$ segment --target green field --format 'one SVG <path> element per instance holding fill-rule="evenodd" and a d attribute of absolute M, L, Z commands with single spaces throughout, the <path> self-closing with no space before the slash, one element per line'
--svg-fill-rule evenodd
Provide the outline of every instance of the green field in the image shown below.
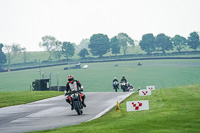
<path fill-rule="evenodd" d="M 138 91 L 133 94 L 122 102 L 120 105 L 120 112 L 116 112 L 116 108 L 114 108 L 109 112 L 100 118 L 87 122 L 82 123 L 77 125 L 60 128 L 52 130 L 38 131 L 38 133 L 75 133 L 79 132 L 84 133 L 128 133 L 170 133 L 196 133 L 200 132 L 200 117 L 199 113 L 200 107 L 200 85 L 191 85 L 189 86 L 175 87 L 167 89 L 158 89 L 152 92 L 152 96 L 142 96 L 142 97 L 138 95 Z M 149 110 L 132 112 L 126 112 L 126 101 L 137 101 L 139 100 L 149 100 Z"/>
<path fill-rule="evenodd" d="M 119 105 L 121 112 L 116 112 L 115 108 L 101 118 L 88 122 L 73 126 L 70 126 L 52 130 L 40 131 L 41 132 L 65 133 L 66 132 L 81 132 L 88 133 L 98 132 L 107 133 L 108 131 L 112 133 L 121 133 L 128 132 L 126 133 L 139 132 L 175 132 L 179 133 L 186 132 L 200 132 L 200 117 L 199 113 L 200 107 L 200 85 L 195 85 L 200 83 L 200 59 L 189 59 L 187 60 L 154 60 L 132 61 L 128 61 L 96 63 L 88 63 L 89 67 L 88 69 L 64 70 L 64 66 L 42 68 L 42 72 L 48 75 L 50 73 L 55 74 L 59 71 L 59 81 L 61 86 L 65 86 L 68 74 L 73 74 L 84 86 L 84 91 L 89 92 L 115 92 L 112 88 L 112 81 L 115 76 L 119 79 L 124 75 L 125 75 L 127 79 L 136 89 L 139 87 L 144 90 L 147 85 L 156 85 L 156 90 L 152 92 L 152 96 L 140 97 L 138 95 L 138 91 L 129 97 Z M 0 100 L 1 98 L 0 107 L 2 107 L 26 103 L 46 98 L 63 94 L 62 92 L 36 92 L 30 91 L 30 86 L 33 80 L 41 78 L 38 69 L 29 69 L 31 70 L 15 71 L 0 73 Z M 136 100 L 149 100 L 150 107 L 150 111 L 128 112 L 126 110 L 126 101 L 132 101 Z M 56 86 L 56 76 L 53 76 L 52 83 Z M 142 63 L 142 66 L 137 66 L 138 62 Z M 113 66 L 118 63 L 118 66 Z"/>
<path fill-rule="evenodd" d="M 189 60 L 154 60 L 132 61 L 128 61 L 96 63 L 88 63 L 89 67 L 88 69 L 82 69 L 64 70 L 65 65 L 54 67 L 42 68 L 42 72 L 45 73 L 47 78 L 50 73 L 55 74 L 59 71 L 59 82 L 60 86 L 65 86 L 67 80 L 67 76 L 71 74 L 75 76 L 75 78 L 79 80 L 84 86 L 84 91 L 89 92 L 110 92 L 114 91 L 112 88 L 112 81 L 115 76 L 120 80 L 123 75 L 125 75 L 129 83 L 133 84 L 134 88 L 139 88 L 144 89 L 148 85 L 155 85 L 156 89 L 161 88 L 168 88 L 172 87 L 185 85 L 200 84 L 200 59 L 191 59 Z M 33 81 L 40 78 L 40 72 L 38 72 L 38 69 L 31 69 L 29 70 L 15 71 L 0 73 L 0 92 L 26 91 L 30 90 L 30 86 Z M 56 85 L 56 76 L 52 76 L 52 85 Z M 138 62 L 141 62 L 143 65 L 139 67 L 137 65 Z M 118 67 L 113 65 L 118 64 Z"/>
<path fill-rule="evenodd" d="M 24 104 L 40 100 L 53 97 L 63 94 L 64 93 L 60 92 L 56 91 L 57 92 L 49 91 L 21 91 L 23 92 L 20 91 L 16 92 L 0 92 L 0 97 L 1 101 L 0 104 L 0 108 L 10 106 Z"/>

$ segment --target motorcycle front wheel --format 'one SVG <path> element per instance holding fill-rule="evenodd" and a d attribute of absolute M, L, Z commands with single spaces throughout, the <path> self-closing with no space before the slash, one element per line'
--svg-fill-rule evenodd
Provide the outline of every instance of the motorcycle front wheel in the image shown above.
<path fill-rule="evenodd" d="M 78 115 L 79 115 L 83 114 L 81 112 L 81 108 L 80 110 L 79 105 L 77 101 L 75 104 L 75 109 Z"/>

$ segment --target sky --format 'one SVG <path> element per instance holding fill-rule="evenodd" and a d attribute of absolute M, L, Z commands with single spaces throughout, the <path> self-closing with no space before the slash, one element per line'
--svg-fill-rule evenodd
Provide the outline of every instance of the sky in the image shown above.
<path fill-rule="evenodd" d="M 140 41 L 143 35 L 149 33 L 153 33 L 155 36 L 161 33 L 163 33 L 168 36 L 173 37 L 178 34 L 187 38 L 192 31 L 200 32 L 200 0 L 0 0 L 0 42 L 5 45 L 20 44 L 21 47 L 25 47 L 27 51 L 42 51 L 45 49 L 38 46 L 41 41 L 42 43 L 42 37 L 48 35 L 53 36 L 58 40 L 63 42 L 66 41 L 78 44 L 84 39 L 89 39 L 94 34 L 100 33 L 105 34 L 110 38 L 111 38 L 122 32 L 127 34 L 134 40 Z"/>

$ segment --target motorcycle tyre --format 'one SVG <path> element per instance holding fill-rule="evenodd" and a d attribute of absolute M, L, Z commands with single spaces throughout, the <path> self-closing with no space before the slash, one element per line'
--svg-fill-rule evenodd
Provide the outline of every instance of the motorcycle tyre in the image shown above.
<path fill-rule="evenodd" d="M 75 109 L 78 115 L 79 115 L 83 114 L 81 112 L 81 108 L 80 110 L 79 105 L 77 101 L 75 104 Z"/>

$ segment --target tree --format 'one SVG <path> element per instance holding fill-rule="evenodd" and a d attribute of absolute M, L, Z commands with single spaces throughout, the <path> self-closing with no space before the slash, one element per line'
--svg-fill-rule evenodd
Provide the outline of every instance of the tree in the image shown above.
<path fill-rule="evenodd" d="M 76 43 L 72 43 L 74 47 L 74 49 L 78 49 L 78 45 Z"/>
<path fill-rule="evenodd" d="M 159 51 L 159 50 L 163 52 L 164 55 L 166 49 L 168 51 L 173 49 L 171 38 L 162 33 L 161 33 L 157 35 L 155 41 L 155 45 L 158 51 Z"/>
<path fill-rule="evenodd" d="M 47 36 L 42 37 L 42 42 L 39 43 L 40 48 L 41 47 L 45 47 L 46 50 L 49 54 L 49 56 L 48 60 L 52 60 L 51 56 L 52 56 L 53 49 L 55 48 L 56 42 L 56 38 L 55 37 L 46 35 Z"/>
<path fill-rule="evenodd" d="M 178 50 L 179 53 L 183 48 L 187 47 L 186 46 L 186 38 L 179 35 L 175 35 L 172 39 L 171 38 L 173 46 Z"/>
<path fill-rule="evenodd" d="M 2 69 L 2 65 L 6 63 L 7 61 L 6 56 L 2 50 L 3 46 L 2 42 L 1 44 L 0 42 L 0 72 Z"/>
<path fill-rule="evenodd" d="M 188 46 L 196 51 L 196 50 L 200 45 L 199 38 L 199 34 L 198 36 L 197 32 L 193 32 L 189 34 L 191 35 L 188 37 L 187 42 Z"/>
<path fill-rule="evenodd" d="M 154 50 L 155 52 L 155 38 L 152 33 L 147 34 L 143 35 L 142 39 L 139 44 L 142 50 L 145 50 L 143 51 L 147 52 L 147 54 L 149 54 L 153 52 Z"/>
<path fill-rule="evenodd" d="M 75 52 L 75 49 L 73 43 L 67 42 L 63 42 L 62 49 L 64 55 L 68 60 L 68 58 L 73 56 Z"/>
<path fill-rule="evenodd" d="M 120 47 L 117 37 L 116 36 L 112 38 L 111 39 L 110 44 L 112 52 L 112 54 L 116 54 L 116 55 L 120 53 Z"/>
<path fill-rule="evenodd" d="M 90 40 L 88 39 L 83 39 L 78 46 L 79 49 L 83 49 L 86 48 L 87 50 L 89 43 L 90 45 Z"/>
<path fill-rule="evenodd" d="M 125 56 L 126 54 L 128 45 L 130 45 L 134 46 L 134 40 L 125 33 L 119 33 L 117 37 L 119 42 L 120 47 L 121 46 L 124 53 Z"/>
<path fill-rule="evenodd" d="M 61 57 L 63 53 L 62 48 L 62 42 L 57 40 L 55 43 L 56 44 L 54 50 L 53 48 L 53 53 L 54 57 L 60 61 Z"/>
<path fill-rule="evenodd" d="M 24 63 L 26 63 L 28 58 L 30 57 L 30 53 L 29 53 L 25 51 L 23 51 L 23 57 Z"/>
<path fill-rule="evenodd" d="M 18 55 L 26 49 L 24 48 L 20 48 L 22 47 L 18 44 L 12 44 L 11 46 L 9 45 L 5 45 L 5 48 L 4 48 L 6 52 L 5 51 L 8 63 L 9 68 L 10 67 L 11 61 Z"/>
<path fill-rule="evenodd" d="M 85 48 L 83 48 L 79 53 L 78 55 L 83 58 L 85 58 L 85 56 L 89 55 L 88 50 Z"/>
<path fill-rule="evenodd" d="M 88 47 L 90 48 L 90 53 L 91 51 L 92 55 L 101 57 L 108 52 L 110 48 L 109 39 L 107 35 L 101 34 L 95 34 L 93 35 L 92 35 L 90 39 L 90 43 Z"/>

